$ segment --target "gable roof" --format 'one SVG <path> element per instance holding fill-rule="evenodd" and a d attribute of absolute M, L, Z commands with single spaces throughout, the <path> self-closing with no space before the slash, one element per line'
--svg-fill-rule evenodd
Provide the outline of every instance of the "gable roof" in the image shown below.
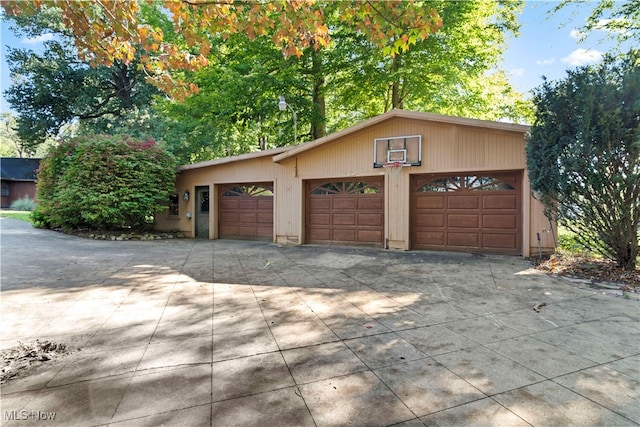
<path fill-rule="evenodd" d="M 530 127 L 526 125 L 456 117 L 436 114 L 404 110 L 394 109 L 392 110 L 350 127 L 310 142 L 295 146 L 283 153 L 274 156 L 273 161 L 279 162 L 297 155 L 304 152 L 366 128 L 393 118 L 403 118 L 467 126 L 515 132 L 526 133 Z"/>
<path fill-rule="evenodd" d="M 4 180 L 17 181 L 36 181 L 37 175 L 37 171 L 39 167 L 41 159 L 31 158 L 10 158 L 4 157 L 0 159 L 0 178 Z"/>
<path fill-rule="evenodd" d="M 245 160 L 267 156 L 273 156 L 294 148 L 292 145 L 287 147 L 280 147 L 273 149 L 255 152 L 228 157 L 211 160 L 181 166 L 177 169 L 181 171 L 200 168 Z"/>

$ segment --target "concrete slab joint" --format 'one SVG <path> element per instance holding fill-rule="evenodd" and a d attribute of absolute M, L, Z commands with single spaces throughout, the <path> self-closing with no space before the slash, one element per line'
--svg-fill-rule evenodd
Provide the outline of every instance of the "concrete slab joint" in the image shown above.
<path fill-rule="evenodd" d="M 640 302 L 602 294 L 584 284 L 566 281 L 534 272 L 526 261 L 515 257 L 416 252 L 391 252 L 380 249 L 278 245 L 264 242 L 216 240 L 106 241 L 86 239 L 31 228 L 28 224 L 2 218 L 0 224 L 2 267 L 1 312 L 2 350 L 37 338 L 66 343 L 78 351 L 49 362 L 36 364 L 2 386 L 2 425 L 181 426 L 394 426 L 459 425 L 539 426 L 640 425 Z M 531 308 L 544 301 L 538 313 Z"/>

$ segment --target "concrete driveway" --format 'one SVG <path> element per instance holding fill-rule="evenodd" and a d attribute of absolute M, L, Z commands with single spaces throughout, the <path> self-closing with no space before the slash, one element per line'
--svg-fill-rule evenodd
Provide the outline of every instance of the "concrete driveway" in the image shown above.
<path fill-rule="evenodd" d="M 511 426 L 606 425 L 640 425 L 640 307 L 637 302 L 611 296 L 536 272 L 522 258 L 308 246 L 298 247 L 239 241 L 176 240 L 143 242 L 123 241 L 94 241 L 31 228 L 28 224 L 5 218 L 0 220 L 2 260 L 1 325 L 3 349 L 38 338 L 67 343 L 79 350 L 2 386 L 2 425 L 129 426 L 367 426 L 480 425 Z M 531 308 L 542 301 L 548 304 L 538 313 Z"/>

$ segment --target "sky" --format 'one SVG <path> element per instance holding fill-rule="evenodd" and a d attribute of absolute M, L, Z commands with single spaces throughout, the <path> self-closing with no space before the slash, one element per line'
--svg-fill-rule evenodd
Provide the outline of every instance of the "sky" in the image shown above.
<path fill-rule="evenodd" d="M 532 89 L 541 85 L 543 81 L 542 76 L 546 76 L 550 80 L 557 80 L 566 77 L 566 70 L 596 63 L 602 59 L 602 55 L 612 50 L 616 44 L 605 31 L 594 31 L 583 41 L 579 41 L 580 33 L 577 29 L 583 26 L 597 2 L 592 0 L 580 5 L 569 5 L 556 13 L 550 13 L 558 3 L 557 1 L 527 1 L 519 20 L 521 24 L 520 35 L 510 39 L 508 47 L 504 53 L 502 67 L 508 73 L 511 84 L 516 90 L 528 94 Z"/>
<path fill-rule="evenodd" d="M 595 4 L 593 0 L 578 6 L 569 6 L 554 14 L 548 14 L 558 3 L 554 1 L 527 1 L 523 12 L 519 17 L 521 27 L 519 36 L 510 38 L 507 49 L 503 55 L 502 67 L 508 74 L 512 87 L 528 96 L 532 89 L 541 85 L 543 75 L 552 80 L 562 79 L 566 74 L 566 70 L 598 62 L 604 53 L 610 50 L 614 44 L 603 31 L 595 31 L 583 42 L 579 41 L 577 28 L 582 26 Z M 40 49 L 47 36 L 36 39 L 19 39 L 12 34 L 6 22 L 1 22 L 0 40 L 2 59 L 0 74 L 0 87 L 2 94 L 0 101 L 0 112 L 10 111 L 10 107 L 5 100 L 4 91 L 10 86 L 10 77 L 5 58 L 7 45 L 14 48 Z"/>

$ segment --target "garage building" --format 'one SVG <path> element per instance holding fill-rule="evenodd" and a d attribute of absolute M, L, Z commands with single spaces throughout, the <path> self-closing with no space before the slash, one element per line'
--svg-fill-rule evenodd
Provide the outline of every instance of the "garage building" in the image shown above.
<path fill-rule="evenodd" d="M 525 136 L 529 126 L 399 110 L 393 110 L 354 126 L 308 143 L 182 166 L 170 208 L 156 217 L 157 230 L 179 230 L 191 237 L 264 240 L 282 244 L 360 245 L 403 250 L 438 250 L 504 254 L 528 256 L 539 251 L 548 252 L 554 249 L 552 226 L 543 214 L 543 207 L 532 195 L 526 171 L 525 152 Z"/>

